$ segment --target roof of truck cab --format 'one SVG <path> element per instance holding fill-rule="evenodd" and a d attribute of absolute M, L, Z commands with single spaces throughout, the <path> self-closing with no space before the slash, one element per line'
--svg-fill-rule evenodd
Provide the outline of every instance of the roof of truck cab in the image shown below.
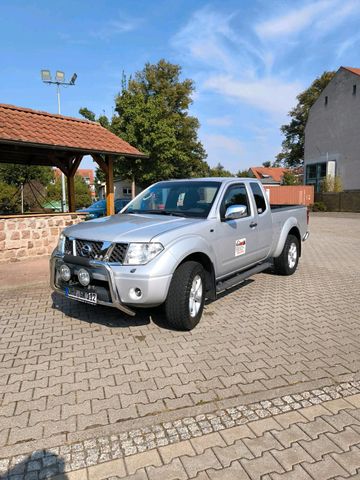
<path fill-rule="evenodd" d="M 174 179 L 164 180 L 158 183 L 167 182 L 184 182 L 188 181 L 193 182 L 201 181 L 214 182 L 219 182 L 224 183 L 238 181 L 256 181 L 258 180 L 254 178 L 244 177 L 204 177 L 200 178 L 194 178 Z"/>

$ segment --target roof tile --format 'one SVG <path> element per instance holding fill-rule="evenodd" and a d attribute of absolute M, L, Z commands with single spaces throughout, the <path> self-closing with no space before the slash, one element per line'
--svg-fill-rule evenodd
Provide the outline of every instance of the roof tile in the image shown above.
<path fill-rule="evenodd" d="M 119 154 L 144 156 L 141 152 L 122 139 L 101 126 L 99 123 L 25 108 L 4 104 L 0 104 L 0 144 L 2 139 L 9 142 L 23 142 L 37 144 L 40 146 L 58 146 L 62 148 L 81 150 L 95 153 Z"/>

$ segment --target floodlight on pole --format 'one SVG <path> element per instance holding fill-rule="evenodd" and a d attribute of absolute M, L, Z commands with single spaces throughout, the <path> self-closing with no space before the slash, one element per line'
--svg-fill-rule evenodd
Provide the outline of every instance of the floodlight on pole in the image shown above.
<path fill-rule="evenodd" d="M 60 71 L 56 71 L 56 73 L 55 77 L 57 82 L 60 83 L 64 83 L 65 81 L 65 76 L 64 72 Z"/>
<path fill-rule="evenodd" d="M 41 69 L 41 78 L 44 83 L 51 84 L 55 84 L 57 88 L 58 113 L 61 114 L 60 90 L 60 86 L 74 86 L 77 78 L 77 74 L 75 72 L 72 76 L 70 82 L 65 82 L 65 73 L 61 71 L 56 71 L 55 78 L 54 82 L 52 79 L 50 70 L 46 69 Z M 61 172 L 62 192 L 62 210 L 63 212 L 67 211 L 66 200 L 65 180 L 65 176 L 63 172 Z"/>

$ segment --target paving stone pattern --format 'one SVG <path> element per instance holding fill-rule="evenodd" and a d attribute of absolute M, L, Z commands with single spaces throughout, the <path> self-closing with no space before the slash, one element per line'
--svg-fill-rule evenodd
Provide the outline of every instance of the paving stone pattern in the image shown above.
<path fill-rule="evenodd" d="M 306 419 L 312 421 L 320 415 L 338 414 L 340 410 L 360 408 L 360 381 L 358 381 L 276 398 L 247 405 L 241 405 L 209 414 L 204 414 L 133 430 L 116 435 L 105 436 L 53 448 L 33 451 L 30 455 L 20 455 L 0 460 L 0 475 L 9 472 L 9 480 L 20 473 L 25 477 L 29 474 L 32 480 L 38 480 L 49 475 L 71 472 L 88 467 L 97 466 L 106 470 L 104 463 L 126 457 L 140 455 L 153 449 L 162 449 L 165 464 L 170 457 L 165 453 L 175 452 L 178 457 L 184 445 L 188 446 L 191 439 L 197 454 L 202 454 L 207 447 L 213 446 L 214 438 L 219 439 L 218 431 L 229 442 L 236 439 L 239 432 L 250 431 L 245 425 L 251 423 L 250 428 L 260 438 L 265 431 L 279 428 L 279 421 L 282 427 L 287 427 L 292 423 Z M 329 424 L 338 423 L 334 417 L 326 420 L 320 419 L 312 423 L 302 426 L 302 430 L 297 427 L 282 432 L 275 443 L 279 447 L 287 448 L 293 442 L 322 434 L 336 432 Z M 253 441 L 252 449 L 261 453 L 264 451 L 263 442 L 272 441 L 269 436 Z M 343 437 L 350 436 L 354 445 L 360 442 L 360 431 L 342 432 Z M 347 415 L 349 425 L 360 424 L 353 412 Z M 233 448 L 239 457 L 242 451 L 237 445 Z M 329 439 L 325 436 L 326 441 L 318 448 L 324 448 Z M 286 457 L 288 453 L 287 449 L 281 455 Z M 126 462 L 135 462 L 134 458 Z M 275 414 L 280 417 L 274 419 Z"/>
<path fill-rule="evenodd" d="M 200 479 L 297 479 L 331 479 L 360 478 L 360 394 L 348 395 L 352 391 L 360 389 L 349 384 L 316 392 L 304 392 L 301 398 L 307 398 L 311 406 L 295 408 L 296 400 L 289 396 L 267 401 L 265 411 L 269 414 L 270 404 L 277 404 L 279 413 L 256 420 L 249 420 L 256 417 L 244 414 L 247 410 L 262 407 L 254 405 L 237 411 L 242 412 L 233 423 L 219 426 L 211 433 L 205 433 L 200 427 L 196 433 L 190 429 L 190 434 L 180 439 L 181 435 L 172 443 L 160 443 L 157 434 L 160 430 L 155 427 L 143 436 L 152 432 L 152 442 L 148 440 L 143 449 L 138 448 L 137 453 L 125 449 L 126 438 L 121 436 L 104 437 L 82 444 L 67 445 L 59 448 L 33 452 L 30 456 L 23 455 L 0 461 L 0 473 L 2 479 L 10 480 L 51 478 L 55 480 L 99 480 L 103 479 L 116 480 L 123 478 L 151 480 Z M 183 419 L 187 426 L 204 424 L 204 418 Z M 127 439 L 139 439 L 141 431 L 127 433 Z M 102 461 L 94 460 L 94 451 L 101 449 Z M 65 458 L 78 458 L 71 466 Z M 326 401 L 321 399 L 332 395 L 339 398 Z M 279 410 L 283 405 L 293 409 L 285 411 Z M 166 439 L 167 431 L 161 438 Z"/>
<path fill-rule="evenodd" d="M 235 289 L 207 306 L 203 319 L 195 331 L 183 333 L 165 329 L 161 311 L 144 312 L 133 319 L 126 317 L 114 310 L 66 301 L 46 288 L 2 292 L 0 298 L 1 359 L 0 370 L 0 457 L 8 457 L 99 437 L 132 430 L 131 426 L 141 427 L 159 424 L 165 421 L 269 399 L 344 382 L 356 382 L 359 378 L 360 305 L 359 282 L 360 221 L 356 218 L 313 217 L 311 221 L 311 237 L 306 243 L 298 272 L 290 278 L 265 273 L 257 276 L 241 288 Z"/>

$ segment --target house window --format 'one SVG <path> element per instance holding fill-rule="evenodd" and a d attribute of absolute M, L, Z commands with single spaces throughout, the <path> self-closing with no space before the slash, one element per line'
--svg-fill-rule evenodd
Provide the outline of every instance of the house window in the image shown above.
<path fill-rule="evenodd" d="M 132 191 L 131 193 L 131 188 L 123 188 L 123 195 L 131 195 Z"/>
<path fill-rule="evenodd" d="M 328 103 L 328 96 L 325 96 L 325 102 L 324 100 L 325 107 Z"/>
<path fill-rule="evenodd" d="M 306 166 L 306 174 L 305 183 L 308 185 L 314 185 L 315 192 L 320 192 L 321 188 L 321 184 L 322 180 L 326 177 L 327 171 L 327 163 L 325 162 L 310 164 Z"/>
<path fill-rule="evenodd" d="M 352 94 L 355 95 L 356 95 L 356 87 L 357 87 L 355 83 L 353 86 Z"/>

